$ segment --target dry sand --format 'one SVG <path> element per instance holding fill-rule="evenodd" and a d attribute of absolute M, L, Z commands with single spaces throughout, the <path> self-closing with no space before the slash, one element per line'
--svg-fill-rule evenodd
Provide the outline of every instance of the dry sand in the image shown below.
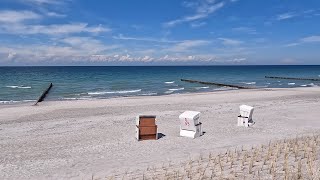
<path fill-rule="evenodd" d="M 128 169 L 143 169 L 170 161 L 175 162 L 185 161 L 191 157 L 212 152 L 220 152 L 226 149 L 244 145 L 248 147 L 254 144 L 266 143 L 270 140 L 287 138 L 319 132 L 320 128 L 320 88 L 290 88 L 292 89 L 242 90 L 192 94 L 186 94 L 150 97 L 136 97 L 99 100 L 61 101 L 44 102 L 35 107 L 28 104 L 0 106 L 0 179 L 89 179 L 93 174 L 98 177 L 103 177 L 122 172 Z M 165 136 L 156 141 L 143 141 L 139 142 L 134 139 L 135 125 L 134 117 L 139 114 L 153 114 L 157 115 L 158 132 Z M 195 139 L 179 137 L 179 121 L 178 116 L 186 110 L 201 111 L 201 120 L 205 133 L 202 137 Z M 256 123 L 252 128 L 236 127 L 240 104 L 247 104 L 255 107 L 253 118 Z"/>

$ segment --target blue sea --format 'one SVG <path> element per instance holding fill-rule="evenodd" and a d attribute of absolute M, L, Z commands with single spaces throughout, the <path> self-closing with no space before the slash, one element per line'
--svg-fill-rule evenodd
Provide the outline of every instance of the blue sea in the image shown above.
<path fill-rule="evenodd" d="M 320 78 L 320 66 L 150 66 L 140 66 L 136 67 L 132 66 L 103 66 L 99 67 L 85 66 L 80 66 L 72 67 L 69 66 L 65 67 L 0 67 L 0 104 L 11 104 L 24 102 L 35 101 L 46 87 L 52 82 L 54 86 L 45 100 L 70 100 L 93 99 L 135 96 L 158 96 L 172 94 L 206 92 L 228 90 L 231 88 L 183 82 L 179 80 L 182 78 L 203 81 L 239 85 L 260 88 L 285 88 L 308 87 L 320 86 L 320 81 L 296 80 L 272 79 L 266 79 L 265 76 L 280 76 L 306 78 Z"/>

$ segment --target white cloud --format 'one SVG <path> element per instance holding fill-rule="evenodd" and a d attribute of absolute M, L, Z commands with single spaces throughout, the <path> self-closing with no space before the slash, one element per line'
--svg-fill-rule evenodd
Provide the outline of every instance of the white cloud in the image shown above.
<path fill-rule="evenodd" d="M 117 35 L 119 36 L 113 36 L 113 39 L 122 40 L 127 40 L 142 41 L 156 42 L 165 43 L 176 43 L 181 41 L 176 41 L 164 39 L 159 39 L 147 37 L 133 37 L 125 36 L 122 34 Z"/>
<path fill-rule="evenodd" d="M 61 14 L 54 12 L 47 12 L 46 15 L 50 17 L 53 17 L 62 18 L 67 16 L 65 14 Z"/>
<path fill-rule="evenodd" d="M 277 20 L 284 20 L 292 18 L 296 16 L 297 16 L 297 14 L 292 12 L 287 12 L 289 13 L 280 14 L 277 16 Z"/>
<path fill-rule="evenodd" d="M 17 46 L 13 48 L 0 48 L 0 56 L 5 57 L 1 63 L 11 63 L 38 64 L 66 64 L 83 62 L 86 63 L 126 63 L 130 62 L 137 63 L 135 62 L 152 63 L 175 63 L 194 62 L 217 63 L 229 63 L 233 64 L 242 62 L 247 59 L 244 58 L 219 57 L 213 54 L 190 54 L 192 53 L 184 54 L 167 54 L 162 56 L 154 55 L 133 55 L 129 53 L 119 53 L 115 54 L 109 53 L 100 53 L 98 52 L 93 54 L 86 51 L 88 53 L 82 53 L 80 49 L 76 49 L 72 47 L 68 46 L 57 46 L 33 45 L 28 47 L 24 46 Z M 32 51 L 33 48 L 36 51 Z"/>
<path fill-rule="evenodd" d="M 176 25 L 179 24 L 187 22 L 191 22 L 196 20 L 203 19 L 207 17 L 211 14 L 218 10 L 224 6 L 224 4 L 223 2 L 217 3 L 214 1 L 207 0 L 207 1 L 196 3 L 190 3 L 186 6 L 191 7 L 196 9 L 196 10 L 195 14 L 188 16 L 183 17 L 178 19 L 166 22 L 163 24 L 167 27 L 171 27 Z"/>
<path fill-rule="evenodd" d="M 301 41 L 307 43 L 316 42 L 320 42 L 320 36 L 310 36 L 308 37 L 302 38 Z"/>
<path fill-rule="evenodd" d="M 284 45 L 284 47 L 292 47 L 300 45 L 302 43 L 291 43 Z"/>
<path fill-rule="evenodd" d="M 86 54 L 90 53 L 90 54 L 94 53 L 95 54 L 103 51 L 117 48 L 119 46 L 114 45 L 110 46 L 107 46 L 100 41 L 96 39 L 94 39 L 90 37 L 69 37 L 65 38 L 60 40 L 60 41 L 79 51 L 77 54 L 81 53 L 82 54 Z"/>
<path fill-rule="evenodd" d="M 320 43 L 320 36 L 314 35 L 315 36 L 310 36 L 302 38 L 296 42 L 292 43 L 290 43 L 283 46 L 285 47 L 292 47 L 308 43 Z"/>
<path fill-rule="evenodd" d="M 232 28 L 232 31 L 241 33 L 252 34 L 257 34 L 257 32 L 254 28 L 246 27 L 235 27 L 237 28 Z"/>
<path fill-rule="evenodd" d="M 19 11 L 7 10 L 3 10 L 5 11 L 0 11 L 0 23 L 17 23 L 28 20 L 33 20 L 42 18 L 42 16 L 31 11 Z"/>
<path fill-rule="evenodd" d="M 229 60 L 236 63 L 240 63 L 243 62 L 247 60 L 246 58 L 235 58 L 231 60 Z"/>
<path fill-rule="evenodd" d="M 174 46 L 168 49 L 168 51 L 179 52 L 181 52 L 189 50 L 192 48 L 198 47 L 201 46 L 207 45 L 211 42 L 210 41 L 202 40 L 185 40 L 185 41 L 175 44 Z"/>
<path fill-rule="evenodd" d="M 62 24 L 42 25 L 33 25 L 17 24 L 7 25 L 9 24 L 4 24 L 0 25 L 0 33 L 11 34 L 38 34 L 57 35 L 62 34 L 83 33 L 96 33 L 107 32 L 111 31 L 111 29 L 100 26 L 90 26 L 89 27 L 87 23 L 73 23 L 69 24 Z"/>
<path fill-rule="evenodd" d="M 194 22 L 190 24 L 192 26 L 190 27 L 196 28 L 204 26 L 208 23 L 205 22 Z"/>
<path fill-rule="evenodd" d="M 243 43 L 243 41 L 236 40 L 228 38 L 219 38 L 217 39 L 221 40 L 224 45 L 229 46 L 235 46 L 239 45 Z"/>
<path fill-rule="evenodd" d="M 67 1 L 65 0 L 21 0 L 22 3 L 32 4 L 43 5 L 60 5 L 65 3 Z M 66 0 L 68 1 L 70 0 Z"/>
<path fill-rule="evenodd" d="M 20 62 L 33 63 L 42 62 L 49 63 L 53 61 L 67 62 L 76 61 L 87 61 L 91 59 L 85 59 L 95 54 L 106 53 L 110 50 L 114 50 L 120 47 L 116 45 L 107 45 L 100 41 L 96 39 L 89 37 L 68 37 L 66 38 L 58 39 L 54 39 L 56 45 L 30 44 L 26 45 L 20 44 L 8 45 L 4 46 L 0 46 L 0 55 L 6 54 L 6 61 L 10 60 L 16 62 Z"/>

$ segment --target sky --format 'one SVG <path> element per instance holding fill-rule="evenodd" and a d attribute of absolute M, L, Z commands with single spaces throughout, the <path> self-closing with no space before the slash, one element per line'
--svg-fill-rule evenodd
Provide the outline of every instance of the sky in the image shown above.
<path fill-rule="evenodd" d="M 0 0 L 0 66 L 73 65 L 255 65 L 320 64 L 320 0 L 173 0 L 41 0 Z"/>

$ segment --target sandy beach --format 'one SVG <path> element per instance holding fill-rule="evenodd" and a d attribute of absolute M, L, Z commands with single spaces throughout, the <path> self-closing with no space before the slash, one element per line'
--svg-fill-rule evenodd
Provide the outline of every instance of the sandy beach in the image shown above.
<path fill-rule="evenodd" d="M 312 134 L 320 131 L 320 88 L 308 88 L 266 89 L 237 90 L 192 94 L 182 94 L 162 96 L 132 97 L 97 100 L 61 101 L 45 101 L 36 106 L 28 104 L 0 106 L 0 179 L 88 179 L 92 176 L 103 177 L 123 172 L 129 169 L 142 169 L 152 166 L 160 165 L 169 161 L 176 162 L 184 161 L 193 156 L 224 151 L 229 148 L 244 146 L 249 147 L 256 144 L 267 143 L 271 140 L 290 138 L 300 135 Z M 191 139 L 179 136 L 179 121 L 178 116 L 186 110 L 200 111 L 205 134 L 199 138 Z M 134 138 L 135 128 L 135 117 L 139 114 L 152 114 L 157 115 L 158 133 L 164 134 L 158 141 L 138 141 Z M 256 124 L 251 128 L 237 127 L 237 116 L 241 104 L 246 104 L 255 107 L 253 118 Z"/>

